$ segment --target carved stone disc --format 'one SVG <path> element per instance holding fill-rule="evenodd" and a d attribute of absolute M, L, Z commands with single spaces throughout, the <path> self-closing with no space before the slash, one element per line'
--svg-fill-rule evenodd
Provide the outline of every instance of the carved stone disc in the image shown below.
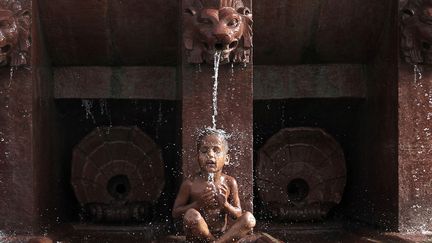
<path fill-rule="evenodd" d="M 259 196 L 267 206 L 268 210 L 275 216 L 286 219 L 309 219 L 320 218 L 326 215 L 330 209 L 341 201 L 346 181 L 346 171 L 344 155 L 340 146 L 330 135 L 318 128 L 287 128 L 280 131 L 268 140 L 258 153 L 257 170 L 257 183 Z"/>
<path fill-rule="evenodd" d="M 71 182 L 78 200 L 82 206 L 91 203 L 95 203 L 110 204 L 115 201 L 142 202 L 153 203 L 158 199 L 164 186 L 164 164 L 162 160 L 161 152 L 157 144 L 137 127 L 99 127 L 86 136 L 73 150 Z"/>

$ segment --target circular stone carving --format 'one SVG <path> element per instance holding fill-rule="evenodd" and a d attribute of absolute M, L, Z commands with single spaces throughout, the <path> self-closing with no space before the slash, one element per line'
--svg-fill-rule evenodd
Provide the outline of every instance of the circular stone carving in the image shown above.
<path fill-rule="evenodd" d="M 84 207 L 89 205 L 99 205 L 98 208 L 107 208 L 107 214 L 117 214 L 111 217 L 106 215 L 104 217 L 126 220 L 128 218 L 120 217 L 117 213 L 122 207 L 132 211 L 136 210 L 137 206 L 129 206 L 139 202 L 148 205 L 153 204 L 159 197 L 164 186 L 164 167 L 160 149 L 151 138 L 150 138 L 137 127 L 115 127 L 109 128 L 103 127 L 99 127 L 86 136 L 73 150 L 71 183 L 72 183 L 76 196 L 80 204 Z M 102 214 L 98 212 L 98 218 L 103 218 Z M 94 206 L 89 211 L 96 211 Z M 133 213 L 124 213 L 123 209 L 123 214 L 128 215 Z"/>
<path fill-rule="evenodd" d="M 338 142 L 320 128 L 286 128 L 281 130 L 268 140 L 258 153 L 257 168 L 257 179 L 258 193 L 266 208 L 273 217 L 290 220 L 307 220 L 324 218 L 332 207 L 340 203 L 346 182 L 346 166 L 343 152 Z"/>

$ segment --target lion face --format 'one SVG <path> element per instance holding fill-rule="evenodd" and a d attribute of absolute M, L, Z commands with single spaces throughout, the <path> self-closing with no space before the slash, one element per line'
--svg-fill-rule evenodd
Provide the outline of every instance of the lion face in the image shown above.
<path fill-rule="evenodd" d="M 432 63 L 432 0 L 410 0 L 402 10 L 401 17 L 402 18 L 401 25 L 402 29 L 401 34 L 402 39 L 401 44 L 402 52 L 406 62 L 414 64 L 428 64 Z"/>
<path fill-rule="evenodd" d="M 8 64 L 10 60 L 13 49 L 17 46 L 18 40 L 18 31 L 17 24 L 15 20 L 11 11 L 7 10 L 0 10 L 0 67 Z"/>
<path fill-rule="evenodd" d="M 196 18 L 198 31 L 198 39 L 204 47 L 206 52 L 213 55 L 215 51 L 221 51 L 223 56 L 229 55 L 238 45 L 244 29 L 243 25 L 242 18 L 233 8 L 223 8 L 219 10 L 215 9 L 203 9 Z"/>
<path fill-rule="evenodd" d="M 245 8 L 241 3 L 237 9 L 229 6 L 215 7 L 203 7 L 198 9 L 193 7 L 186 9 L 184 39 L 185 47 L 189 52 L 188 63 L 200 63 L 204 62 L 211 63 L 216 52 L 221 52 L 221 63 L 234 62 L 241 62 L 245 63 L 249 62 L 249 55 L 252 44 L 252 17 L 249 9 Z"/>

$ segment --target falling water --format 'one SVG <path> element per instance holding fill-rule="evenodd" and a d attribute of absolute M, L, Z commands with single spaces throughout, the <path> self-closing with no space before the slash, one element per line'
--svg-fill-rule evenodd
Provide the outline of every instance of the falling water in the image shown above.
<path fill-rule="evenodd" d="M 82 107 L 84 107 L 86 115 L 86 119 L 89 119 L 89 117 L 93 119 L 95 121 L 94 117 L 91 110 L 93 106 L 93 102 L 91 100 L 83 99 L 82 102 Z"/>
<path fill-rule="evenodd" d="M 103 115 L 108 112 L 107 107 L 107 101 L 104 99 L 100 99 L 99 102 L 100 107 L 100 111 L 101 115 Z"/>
<path fill-rule="evenodd" d="M 6 242 L 10 239 L 7 238 L 9 238 L 7 234 L 1 231 L 0 232 L 0 242 Z"/>
<path fill-rule="evenodd" d="M 211 189 L 214 193 L 215 192 L 217 191 L 216 186 L 214 180 L 214 178 L 215 174 L 213 173 L 208 173 L 208 176 L 207 180 L 211 187 Z"/>
<path fill-rule="evenodd" d="M 413 65 L 414 71 L 414 83 L 417 83 L 417 80 L 421 80 L 422 78 L 421 67 L 420 69 L 417 65 Z"/>
<path fill-rule="evenodd" d="M 11 85 L 13 80 L 14 74 L 16 68 L 12 66 L 10 68 L 10 73 L 9 71 L 10 76 L 9 77 L 9 82 L 8 87 L 9 89 Z"/>
<path fill-rule="evenodd" d="M 83 99 L 82 100 L 82 107 L 84 107 L 86 114 L 86 119 L 90 119 L 89 118 L 93 121 L 94 125 L 98 125 L 97 124 L 96 120 L 92 112 L 93 102 L 91 100 Z M 99 136 L 103 137 L 102 136 L 102 134 L 99 128 L 99 126 L 96 126 L 97 130 L 98 130 Z"/>
<path fill-rule="evenodd" d="M 285 104 L 282 104 L 281 109 L 281 117 L 280 122 L 281 120 L 281 125 L 280 125 L 283 129 L 285 126 L 285 118 L 286 120 L 285 115 L 286 117 L 285 112 Z"/>
<path fill-rule="evenodd" d="M 214 77 L 213 94 L 213 107 L 212 124 L 212 128 L 215 129 L 216 129 L 216 118 L 218 113 L 217 110 L 217 105 L 218 85 L 218 77 L 219 67 L 221 55 L 221 51 L 216 51 L 214 57 L 214 74 L 213 79 Z"/>
<path fill-rule="evenodd" d="M 231 76 L 235 75 L 234 74 L 234 63 L 231 63 Z"/>
<path fill-rule="evenodd" d="M 214 173 L 208 173 L 208 178 L 207 178 L 209 183 L 213 183 L 214 181 Z"/>
<path fill-rule="evenodd" d="M 159 130 L 161 126 L 163 118 L 162 109 L 162 103 L 159 103 L 158 112 L 158 116 L 155 126 L 156 129 L 155 134 L 155 138 L 158 139 L 159 137 Z"/>
<path fill-rule="evenodd" d="M 112 124 L 111 113 L 109 109 L 107 100 L 105 99 L 100 99 L 99 102 L 100 110 L 100 114 L 102 115 L 106 114 L 106 115 L 108 119 L 109 125 L 105 132 L 107 133 L 105 134 L 110 134 L 110 131 L 113 125 Z M 87 112 L 86 113 L 87 115 Z"/>

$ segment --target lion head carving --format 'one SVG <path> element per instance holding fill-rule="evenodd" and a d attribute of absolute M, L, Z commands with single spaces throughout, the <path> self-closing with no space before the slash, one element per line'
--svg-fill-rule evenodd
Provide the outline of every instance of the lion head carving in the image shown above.
<path fill-rule="evenodd" d="M 432 63 L 432 0 L 409 0 L 401 10 L 401 47 L 403 56 L 406 62 L 414 64 L 428 64 Z"/>
<path fill-rule="evenodd" d="M 28 10 L 23 8 L 21 3 L 19 1 L 5 0 L 0 0 L 0 66 L 8 65 L 15 67 L 28 64 L 28 60 L 30 44 L 30 14 Z"/>
<path fill-rule="evenodd" d="M 188 53 L 188 62 L 197 64 L 205 62 L 210 63 L 213 59 L 216 51 L 221 51 L 221 63 L 233 62 L 238 63 L 248 63 L 250 60 L 250 56 L 252 45 L 252 15 L 250 10 L 245 6 L 241 0 L 186 0 L 184 16 L 184 33 L 183 38 L 185 47 Z"/>

